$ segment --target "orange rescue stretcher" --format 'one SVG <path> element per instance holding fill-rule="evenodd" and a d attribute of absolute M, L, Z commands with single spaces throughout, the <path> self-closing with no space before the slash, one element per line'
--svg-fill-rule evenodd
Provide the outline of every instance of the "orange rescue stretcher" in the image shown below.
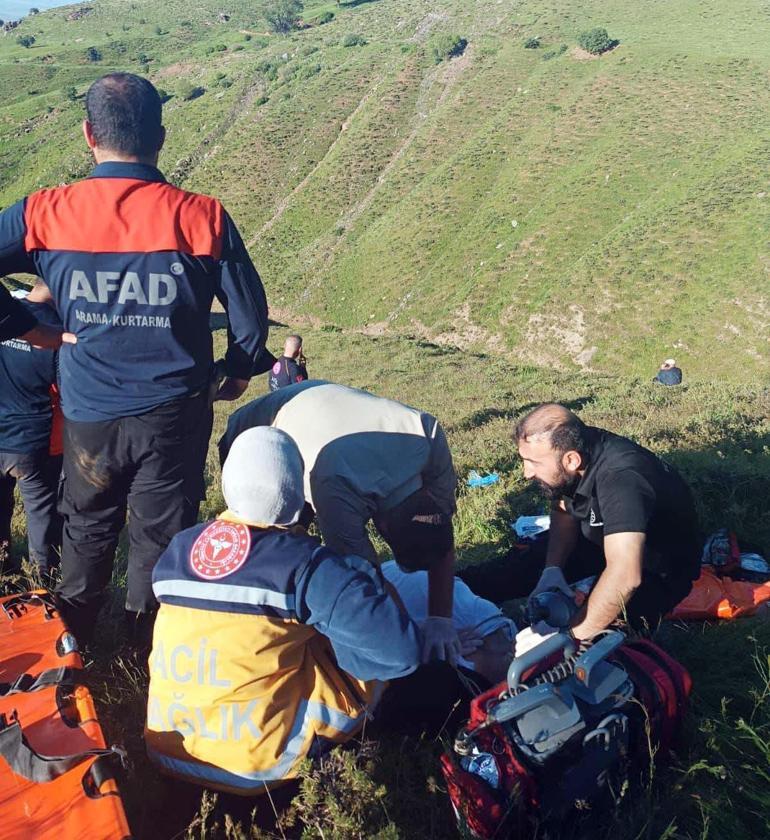
<path fill-rule="evenodd" d="M 107 748 L 89 691 L 83 683 L 83 664 L 74 639 L 61 620 L 50 596 L 42 590 L 0 598 L 0 833 L 4 840 L 85 839 L 91 840 L 125 840 L 131 836 L 113 773 L 114 758 L 123 756 L 119 747 Z"/>

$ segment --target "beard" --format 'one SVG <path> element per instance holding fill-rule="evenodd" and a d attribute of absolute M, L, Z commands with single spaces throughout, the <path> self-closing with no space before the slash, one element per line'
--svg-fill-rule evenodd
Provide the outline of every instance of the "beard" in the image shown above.
<path fill-rule="evenodd" d="M 534 479 L 533 484 L 549 501 L 553 501 L 565 496 L 571 496 L 578 484 L 580 478 L 578 474 L 571 474 L 567 472 L 561 464 L 559 466 L 559 474 L 554 483 L 548 483 L 541 479 Z"/>

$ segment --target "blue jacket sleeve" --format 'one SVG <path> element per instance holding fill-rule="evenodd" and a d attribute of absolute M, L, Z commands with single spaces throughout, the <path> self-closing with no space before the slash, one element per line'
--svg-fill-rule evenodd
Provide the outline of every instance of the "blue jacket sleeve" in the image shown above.
<path fill-rule="evenodd" d="M 0 213 L 0 275 L 5 275 L 21 272 L 36 273 L 35 265 L 31 256 L 25 249 L 26 224 L 24 216 L 26 198 L 12 205 Z"/>
<path fill-rule="evenodd" d="M 225 226 L 216 295 L 226 312 L 228 319 L 228 348 L 225 358 L 225 371 L 228 376 L 246 380 L 268 369 L 272 363 L 272 358 L 266 353 L 265 344 L 268 333 L 268 309 L 263 285 L 234 223 L 229 215 L 225 212 Z"/>
<path fill-rule="evenodd" d="M 339 666 L 345 671 L 360 680 L 386 680 L 405 676 L 415 670 L 420 661 L 419 631 L 416 624 L 401 611 L 393 599 L 386 593 L 373 568 L 370 573 L 362 569 L 370 565 L 359 558 L 343 558 L 330 553 L 315 567 L 311 565 L 297 583 L 298 606 L 306 611 L 305 623 L 312 626 L 330 640 Z"/>

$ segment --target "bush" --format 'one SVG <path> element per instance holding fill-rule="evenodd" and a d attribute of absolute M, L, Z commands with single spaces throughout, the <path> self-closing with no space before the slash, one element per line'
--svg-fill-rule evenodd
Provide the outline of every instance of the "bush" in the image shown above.
<path fill-rule="evenodd" d="M 254 67 L 257 74 L 270 81 L 274 81 L 277 77 L 278 73 L 278 65 L 270 60 L 265 60 L 260 62 Z"/>
<path fill-rule="evenodd" d="M 88 62 L 97 62 L 102 60 L 102 54 L 96 47 L 90 46 L 86 51 L 85 56 Z"/>
<path fill-rule="evenodd" d="M 30 48 L 35 42 L 35 37 L 30 35 L 26 35 L 22 36 L 17 36 L 16 43 L 25 48 Z"/>
<path fill-rule="evenodd" d="M 565 53 L 568 48 L 566 44 L 562 44 L 557 48 L 552 49 L 547 51 L 542 54 L 542 60 L 548 60 L 557 57 Z"/>
<path fill-rule="evenodd" d="M 285 34 L 297 27 L 299 20 L 299 16 L 303 8 L 303 4 L 298 0 L 272 0 L 269 4 L 265 12 L 265 19 L 272 30 L 276 32 Z"/>
<path fill-rule="evenodd" d="M 523 45 L 525 49 L 536 49 L 540 47 L 540 39 L 537 37 L 531 37 L 526 39 Z"/>
<path fill-rule="evenodd" d="M 362 46 L 367 43 L 364 37 L 358 34 L 346 34 L 342 39 L 340 44 L 344 47 L 349 47 Z"/>
<path fill-rule="evenodd" d="M 436 64 L 453 57 L 461 55 L 466 48 L 468 43 L 467 39 L 461 37 L 456 35 L 440 35 L 431 39 L 430 44 L 430 52 Z"/>
<path fill-rule="evenodd" d="M 618 44 L 618 41 L 610 38 L 606 29 L 598 27 L 581 33 L 578 39 L 578 43 L 580 47 L 591 54 L 598 55 L 610 50 Z"/>
<path fill-rule="evenodd" d="M 77 101 L 78 97 L 77 91 L 74 86 L 69 86 L 65 91 L 65 96 L 68 101 L 73 102 Z"/>
<path fill-rule="evenodd" d="M 333 20 L 335 16 L 333 12 L 327 10 L 320 15 L 315 20 L 316 25 L 323 25 L 328 23 Z"/>
<path fill-rule="evenodd" d="M 177 88 L 176 95 L 183 101 L 190 101 L 200 97 L 205 93 L 205 89 L 202 87 L 193 85 L 190 81 L 182 81 Z"/>

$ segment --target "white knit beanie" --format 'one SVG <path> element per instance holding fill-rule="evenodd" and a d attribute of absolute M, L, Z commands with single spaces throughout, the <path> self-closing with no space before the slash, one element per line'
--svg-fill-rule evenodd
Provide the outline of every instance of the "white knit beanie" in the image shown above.
<path fill-rule="evenodd" d="M 296 443 L 287 433 L 271 427 L 260 426 L 243 431 L 234 441 L 222 469 L 222 491 L 229 510 L 240 518 L 252 524 L 265 525 L 291 525 L 297 522 L 304 505 L 304 463 Z"/>

